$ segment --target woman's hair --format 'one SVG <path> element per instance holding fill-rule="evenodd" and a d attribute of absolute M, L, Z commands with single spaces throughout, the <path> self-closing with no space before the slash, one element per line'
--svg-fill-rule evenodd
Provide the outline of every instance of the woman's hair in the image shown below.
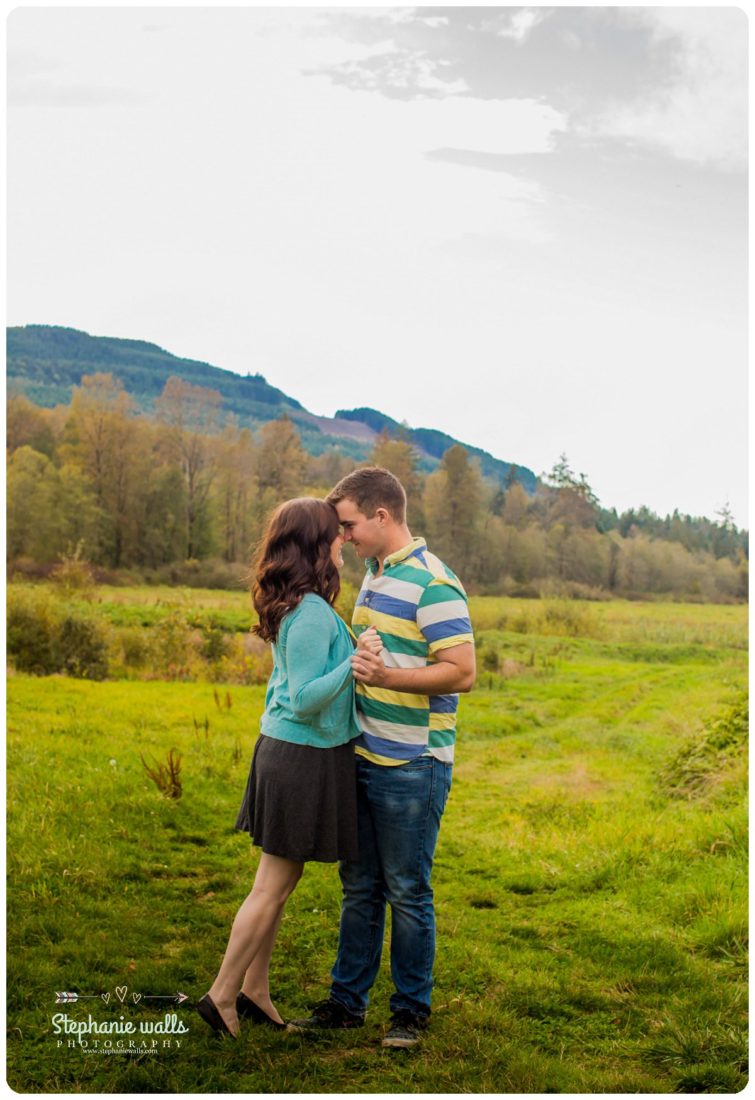
<path fill-rule="evenodd" d="M 260 621 L 251 630 L 266 641 L 275 642 L 283 616 L 296 607 L 307 592 L 315 592 L 332 605 L 340 591 L 340 575 L 331 557 L 331 546 L 339 532 L 339 520 L 334 507 L 322 500 L 310 497 L 302 497 L 286 501 L 277 507 L 260 542 L 255 559 L 255 577 L 252 589 L 252 599 Z"/>

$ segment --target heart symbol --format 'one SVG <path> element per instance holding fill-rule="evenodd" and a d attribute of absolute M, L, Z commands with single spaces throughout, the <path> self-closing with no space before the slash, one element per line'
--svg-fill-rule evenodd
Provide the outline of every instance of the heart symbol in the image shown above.
<path fill-rule="evenodd" d="M 142 994 L 140 993 L 133 993 L 132 996 L 134 1003 L 136 1004 L 141 1000 Z"/>
<path fill-rule="evenodd" d="M 106 993 L 101 994 L 101 997 L 105 1003 L 109 1003 L 110 997 L 110 993 L 108 992 Z"/>
<path fill-rule="evenodd" d="M 127 986 L 120 986 L 115 989 L 116 994 L 122 1003 L 124 1001 L 126 996 L 127 990 Z"/>

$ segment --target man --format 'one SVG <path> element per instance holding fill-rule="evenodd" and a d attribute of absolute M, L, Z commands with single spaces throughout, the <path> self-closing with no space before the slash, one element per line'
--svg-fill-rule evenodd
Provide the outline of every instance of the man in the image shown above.
<path fill-rule="evenodd" d="M 406 522 L 406 495 L 400 482 L 387 469 L 368 467 L 349 473 L 326 498 L 336 507 L 345 538 L 365 562 L 368 569 L 353 613 L 355 635 L 376 628 L 384 645 L 380 655 L 360 647 L 352 658 L 361 735 L 356 741 L 360 859 L 340 864 L 343 895 L 339 943 L 329 998 L 315 1007 L 312 1017 L 289 1024 L 296 1032 L 362 1026 L 370 991 L 378 973 L 383 941 L 386 901 L 392 909 L 391 968 L 395 989 L 390 1001 L 392 1025 L 382 1042 L 387 1047 L 415 1046 L 430 1016 L 435 937 L 435 921 L 430 874 L 440 822 L 451 783 L 458 692 L 471 691 L 475 677 L 474 645 L 465 592 L 458 578 L 417 538 L 413 538 Z"/>

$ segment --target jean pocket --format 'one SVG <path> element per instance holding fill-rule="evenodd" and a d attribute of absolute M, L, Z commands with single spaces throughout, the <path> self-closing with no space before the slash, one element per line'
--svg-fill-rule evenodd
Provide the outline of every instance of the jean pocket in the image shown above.
<path fill-rule="evenodd" d="M 408 761 L 403 767 L 404 770 L 425 770 L 432 769 L 434 762 L 433 757 L 420 755 Z"/>

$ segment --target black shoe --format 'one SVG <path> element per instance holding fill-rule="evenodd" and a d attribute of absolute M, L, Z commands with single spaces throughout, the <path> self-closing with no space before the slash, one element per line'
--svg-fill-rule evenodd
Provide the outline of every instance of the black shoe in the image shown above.
<path fill-rule="evenodd" d="M 237 997 L 236 1002 L 237 1015 L 241 1018 L 249 1020 L 256 1024 L 266 1024 L 271 1027 L 277 1029 L 285 1029 L 286 1024 L 278 1021 L 271 1017 L 243 992 L 240 992 Z"/>
<path fill-rule="evenodd" d="M 294 1032 L 313 1032 L 332 1029 L 349 1029 L 364 1026 L 364 1015 L 355 1014 L 351 1012 L 338 1002 L 331 999 L 327 999 L 314 1006 L 311 1017 L 295 1020 L 288 1023 L 287 1030 Z"/>
<path fill-rule="evenodd" d="M 419 1043 L 422 1031 L 427 1027 L 428 1017 L 423 1015 L 417 1015 L 406 1009 L 400 1009 L 393 1013 L 391 1027 L 381 1042 L 383 1047 L 404 1049 L 412 1047 Z"/>
<path fill-rule="evenodd" d="M 226 1033 L 235 1038 L 219 1011 L 212 1000 L 209 994 L 205 994 L 199 1001 L 196 1006 L 196 1010 L 202 1018 L 213 1030 L 217 1034 Z"/>

